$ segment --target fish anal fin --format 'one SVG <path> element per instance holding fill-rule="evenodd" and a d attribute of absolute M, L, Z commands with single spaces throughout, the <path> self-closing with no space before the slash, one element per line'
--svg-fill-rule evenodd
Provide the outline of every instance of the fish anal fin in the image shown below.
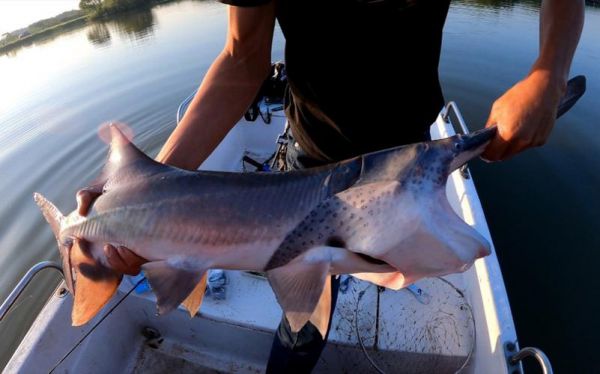
<path fill-rule="evenodd" d="M 74 288 L 74 303 L 72 311 L 72 322 L 73 326 L 79 326 L 85 324 L 90 320 L 103 308 L 116 292 L 118 286 L 121 280 L 122 275 L 96 261 L 89 253 L 86 242 L 79 240 L 75 240 L 70 248 L 70 268 L 63 270 L 68 273 L 72 267 L 75 273 Z"/>
<path fill-rule="evenodd" d="M 207 279 L 207 273 L 205 272 L 202 276 L 199 282 L 193 290 L 182 303 L 182 304 L 190 314 L 190 317 L 193 318 L 199 310 L 204 296 L 206 287 Z"/>
<path fill-rule="evenodd" d="M 301 259 L 297 259 L 284 266 L 267 271 L 267 276 L 277 299 L 290 325 L 292 332 L 296 333 L 303 327 L 313 314 L 321 297 L 326 281 L 329 276 L 330 262 L 305 262 Z"/>
<path fill-rule="evenodd" d="M 367 281 L 379 286 L 395 290 L 399 290 L 407 285 L 406 280 L 404 276 L 401 272 L 397 272 L 377 273 L 358 273 L 350 274 L 355 277 L 362 280 Z"/>
<path fill-rule="evenodd" d="M 163 315 L 175 309 L 195 291 L 199 284 L 206 270 L 194 270 L 188 267 L 178 267 L 166 260 L 145 263 L 142 268 L 157 299 L 158 314 Z M 193 298 L 198 305 L 201 300 L 194 296 Z"/>
<path fill-rule="evenodd" d="M 324 340 L 330 323 L 331 315 L 332 294 L 331 291 L 331 278 L 329 275 L 326 279 L 323 290 L 320 297 L 316 307 L 314 311 L 309 320 L 318 330 L 323 338 Z"/>

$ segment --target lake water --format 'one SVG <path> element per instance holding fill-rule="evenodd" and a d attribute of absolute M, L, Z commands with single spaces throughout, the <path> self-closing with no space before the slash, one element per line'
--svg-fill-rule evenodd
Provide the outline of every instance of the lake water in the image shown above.
<path fill-rule="evenodd" d="M 0 300 L 4 299 L 27 269 L 39 261 L 58 258 L 55 241 L 32 199 L 33 191 L 40 191 L 66 211 L 75 207 L 74 193 L 97 174 L 105 156 L 105 146 L 95 136 L 99 124 L 112 120 L 124 121 L 135 130 L 137 145 L 154 156 L 174 127 L 176 106 L 197 86 L 212 61 L 222 48 L 226 27 L 225 5 L 209 1 L 180 1 L 122 16 L 108 22 L 89 25 L 0 56 L 0 275 Z M 493 164 L 473 163 L 472 167 L 503 270 L 521 346 L 538 345 L 551 357 L 557 372 L 595 372 L 600 366 L 598 334 L 600 330 L 600 279 L 596 273 L 600 259 L 600 63 L 600 8 L 586 7 L 586 26 L 571 71 L 588 76 L 588 91 L 575 108 L 559 121 L 547 145 L 505 162 Z M 456 100 L 472 129 L 483 127 L 493 100 L 525 75 L 538 50 L 538 5 L 534 2 L 480 0 L 453 3 L 447 21 L 440 69 L 446 100 Z M 0 367 L 3 367 L 57 281 L 57 276 L 43 275 L 26 291 L 14 311 L 0 325 Z M 273 60 L 283 59 L 283 38 L 278 31 L 274 40 Z"/>

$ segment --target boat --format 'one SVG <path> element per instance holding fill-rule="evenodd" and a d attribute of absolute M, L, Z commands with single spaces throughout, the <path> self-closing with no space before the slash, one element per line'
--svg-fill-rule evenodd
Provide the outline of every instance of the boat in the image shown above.
<path fill-rule="evenodd" d="M 200 311 L 192 318 L 181 308 L 163 316 L 157 317 L 154 295 L 143 291 L 143 277 L 125 280 L 109 304 L 87 325 L 71 327 L 72 298 L 62 282 L 50 297 L 5 368 L 3 373 L 166 373 L 264 373 L 275 329 L 281 318 L 281 310 L 267 281 L 261 274 L 238 271 L 226 271 L 219 276 L 218 292 L 205 297 Z M 492 254 L 475 261 L 473 266 L 463 273 L 421 280 L 407 288 L 397 291 L 388 290 L 348 276 L 343 277 L 328 343 L 314 371 L 318 373 L 372 372 L 385 373 L 523 373 L 521 361 L 525 356 L 535 356 L 548 374 L 553 372 L 547 357 L 536 348 L 520 349 L 507 295 L 495 250 L 492 244 Z M 262 99 L 254 107 L 254 115 L 240 120 L 200 168 L 213 170 L 242 171 L 255 167 L 268 169 L 275 148 L 284 141 L 285 117 L 281 103 Z M 493 244 L 471 173 L 465 166 L 449 177 L 446 192 L 452 207 L 461 218 Z M 441 111 L 431 129 L 432 138 L 443 138 L 455 134 L 454 122 L 460 132 L 467 133 L 468 129 L 456 103 L 450 102 Z M 45 261 L 31 269 L 0 308 L 0 321 L 37 272 L 50 268 L 61 270 L 60 265 Z M 190 101 L 190 95 L 178 110 L 178 120 Z"/>

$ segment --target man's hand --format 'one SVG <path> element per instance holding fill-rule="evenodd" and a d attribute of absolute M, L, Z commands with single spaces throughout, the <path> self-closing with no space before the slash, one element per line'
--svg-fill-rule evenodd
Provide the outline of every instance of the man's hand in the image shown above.
<path fill-rule="evenodd" d="M 118 272 L 129 275 L 136 275 L 140 273 L 142 265 L 149 261 L 139 256 L 127 248 L 122 246 L 115 247 L 109 244 L 105 244 L 103 248 L 108 261 L 111 267 Z"/>
<path fill-rule="evenodd" d="M 540 47 L 539 54 L 529 75 L 510 89 L 494 103 L 486 126 L 498 125 L 498 132 L 481 157 L 493 161 L 506 159 L 528 148 L 544 144 L 552 130 L 559 101 L 566 88 L 566 83 L 572 59 L 582 30 L 584 17 L 584 0 L 543 0 L 540 13 Z"/>
<path fill-rule="evenodd" d="M 486 127 L 496 125 L 498 129 L 496 136 L 490 143 L 481 157 L 486 160 L 497 161 L 509 158 L 526 149 L 545 144 L 553 128 L 559 101 L 566 88 L 565 82 L 552 76 L 549 72 L 542 70 L 534 70 L 531 74 L 511 88 L 499 98 L 493 104 Z"/>

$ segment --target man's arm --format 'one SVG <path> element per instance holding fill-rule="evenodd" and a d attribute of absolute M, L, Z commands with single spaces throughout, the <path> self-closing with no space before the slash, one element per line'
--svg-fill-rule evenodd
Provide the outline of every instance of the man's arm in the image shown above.
<path fill-rule="evenodd" d="M 160 162 L 186 169 L 195 170 L 211 153 L 249 107 L 270 70 L 271 62 L 271 49 L 275 18 L 274 1 L 266 5 L 246 8 L 229 7 L 229 26 L 226 44 L 223 50 L 210 67 L 184 117 L 170 136 L 156 158 Z M 106 244 L 104 251 L 111 266 L 121 273 L 133 275 L 140 273 L 141 265 L 148 261 L 124 247 L 116 247 Z M 80 206 L 78 211 L 87 213 L 87 206 Z M 86 198 L 79 200 L 91 203 L 93 197 Z"/>
<path fill-rule="evenodd" d="M 481 157 L 493 161 L 509 158 L 528 148 L 543 145 L 549 136 L 554 125 L 558 103 L 565 91 L 571 62 L 582 30 L 584 17 L 584 0 L 544 0 L 541 6 L 540 17 L 540 52 L 527 77 L 515 85 L 493 103 L 487 126 L 498 125 L 498 133 Z"/>
<path fill-rule="evenodd" d="M 265 5 L 254 7 L 229 7 L 229 26 L 226 44 L 223 50 L 211 66 L 183 118 L 168 139 L 156 158 L 160 162 L 187 169 L 194 170 L 206 159 L 249 107 L 267 75 L 271 64 L 271 49 L 275 18 L 274 1 Z"/>

